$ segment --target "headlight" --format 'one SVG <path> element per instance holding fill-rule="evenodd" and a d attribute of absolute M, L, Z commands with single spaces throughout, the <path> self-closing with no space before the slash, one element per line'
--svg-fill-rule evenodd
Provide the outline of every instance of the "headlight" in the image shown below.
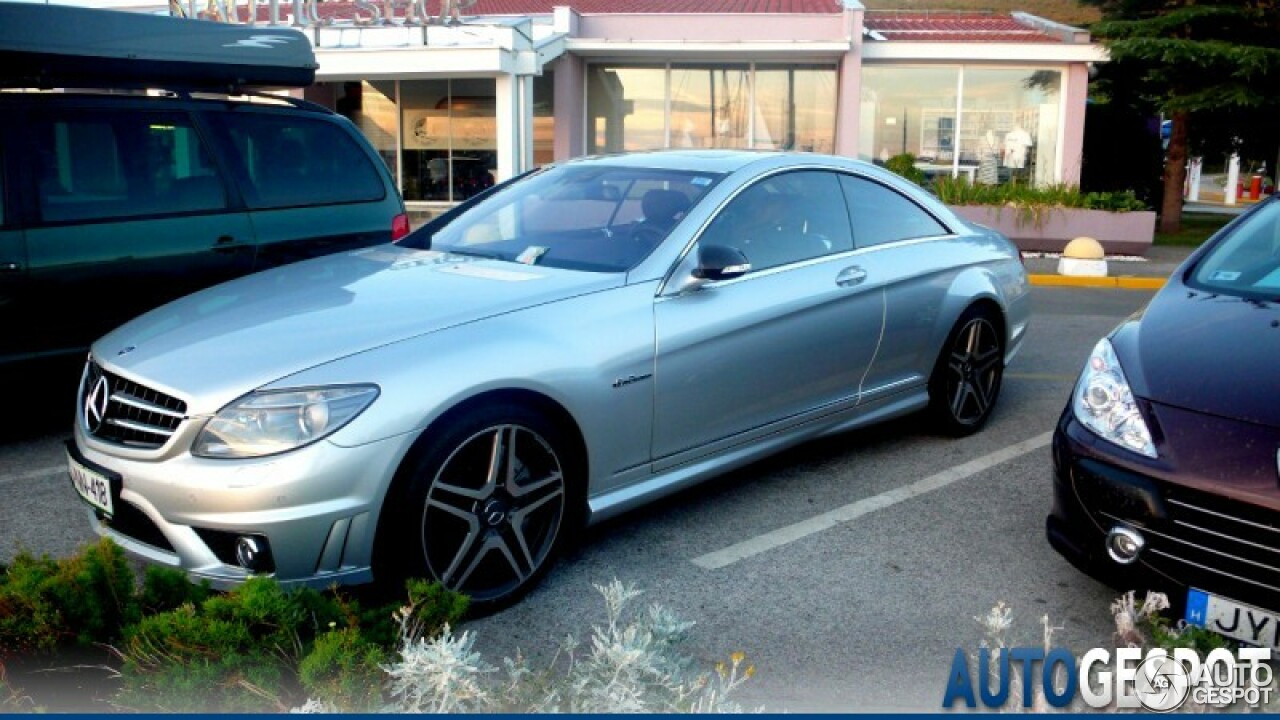
<path fill-rule="evenodd" d="M 1130 450 L 1152 458 L 1158 457 L 1148 428 L 1137 406 L 1129 384 L 1109 341 L 1103 338 L 1094 348 L 1073 393 L 1072 406 L 1075 417 L 1086 427 L 1104 439 Z"/>
<path fill-rule="evenodd" d="M 338 430 L 370 405 L 379 393 L 379 388 L 371 385 L 357 385 L 254 392 L 227 406 L 205 424 L 192 449 L 192 455 L 210 458 L 251 458 L 280 453 L 312 443 Z"/>

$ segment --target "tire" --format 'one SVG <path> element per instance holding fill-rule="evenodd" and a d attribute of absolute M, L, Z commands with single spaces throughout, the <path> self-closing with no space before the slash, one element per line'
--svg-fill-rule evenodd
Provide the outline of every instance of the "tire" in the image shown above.
<path fill-rule="evenodd" d="M 947 339 L 936 363 L 929 385 L 930 404 L 929 412 L 938 430 L 946 435 L 961 437 L 973 434 L 983 427 L 993 412 L 1001 388 L 1004 365 L 1004 337 L 999 329 L 1002 325 L 994 310 L 979 305 L 968 308 L 961 316 Z"/>
<path fill-rule="evenodd" d="M 471 597 L 471 610 L 483 614 L 506 607 L 520 598 L 542 578 L 580 519 L 581 482 L 575 459 L 567 455 L 575 446 L 557 424 L 541 412 L 521 405 L 495 404 L 469 408 L 432 426 L 405 462 L 384 507 L 374 559 L 375 579 L 389 592 L 388 581 L 402 583 L 405 577 L 425 577 Z"/>

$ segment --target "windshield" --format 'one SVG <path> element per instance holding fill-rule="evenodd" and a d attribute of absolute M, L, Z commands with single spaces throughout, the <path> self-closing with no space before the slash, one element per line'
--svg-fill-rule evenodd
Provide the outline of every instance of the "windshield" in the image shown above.
<path fill-rule="evenodd" d="M 1210 291 L 1263 299 L 1280 299 L 1280 202 L 1271 201 L 1245 218 L 1197 264 L 1190 279 L 1193 286 Z"/>
<path fill-rule="evenodd" d="M 435 233 L 431 240 L 432 249 L 528 264 L 600 272 L 628 271 L 655 249 L 688 211 L 722 176 L 716 173 L 590 165 L 560 166 L 531 176 L 467 210 Z"/>

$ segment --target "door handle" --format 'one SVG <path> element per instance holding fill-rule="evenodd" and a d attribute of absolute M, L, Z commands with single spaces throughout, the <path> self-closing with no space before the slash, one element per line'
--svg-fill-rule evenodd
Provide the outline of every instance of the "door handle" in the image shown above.
<path fill-rule="evenodd" d="M 863 282 L 867 278 L 867 273 L 865 269 L 859 266 L 851 266 L 842 270 L 836 277 L 836 284 L 843 287 L 848 287 L 857 285 Z"/>
<path fill-rule="evenodd" d="M 22 268 L 21 263 L 10 261 L 0 261 L 0 272 L 19 272 Z"/>
<path fill-rule="evenodd" d="M 228 235 L 224 235 L 217 238 L 213 250 L 219 253 L 230 253 L 237 252 L 241 246 L 236 243 L 236 239 L 232 236 Z"/>

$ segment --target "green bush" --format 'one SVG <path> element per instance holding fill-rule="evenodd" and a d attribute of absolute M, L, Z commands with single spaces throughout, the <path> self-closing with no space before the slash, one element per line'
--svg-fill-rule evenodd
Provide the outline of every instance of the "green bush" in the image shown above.
<path fill-rule="evenodd" d="M 174 610 L 152 615 L 126 629 L 121 672 L 124 685 L 119 701 L 132 709 L 166 711 L 269 711 L 282 709 L 290 691 L 291 675 L 304 654 L 305 643 L 316 636 L 319 623 L 337 622 L 343 615 L 338 603 L 309 588 L 287 592 L 269 578 L 252 578 L 231 593 L 210 596 L 199 604 L 188 603 Z"/>
<path fill-rule="evenodd" d="M 270 578 L 253 578 L 229 593 L 212 595 L 145 618 L 125 630 L 121 671 L 124 687 L 116 701 L 135 710 L 194 712 L 246 712 L 279 711 L 298 704 L 303 692 L 338 709 L 369 711 L 380 705 L 382 675 L 379 665 L 399 637 L 393 614 L 398 604 L 366 611 L 336 592 L 323 593 L 305 588 L 286 590 Z M 466 598 L 432 583 L 416 580 L 407 583 L 415 618 L 433 633 L 448 622 L 456 622 L 466 610 Z"/>
<path fill-rule="evenodd" d="M 357 628 L 349 627 L 328 631 L 317 638 L 312 650 L 299 664 L 299 677 L 308 697 L 323 701 L 327 706 L 343 712 L 369 712 L 379 709 L 383 704 L 382 686 L 385 678 L 381 665 L 389 656 L 384 648 L 365 639 Z"/>
<path fill-rule="evenodd" d="M 76 555 L 58 560 L 21 553 L 0 577 L 0 648 L 15 651 L 52 651 L 65 642 L 75 641 L 80 643 L 109 642 L 119 637 L 122 627 L 137 620 L 140 614 L 135 592 L 135 578 L 123 551 L 109 540 L 103 539 L 94 544 L 86 546 Z"/>
<path fill-rule="evenodd" d="M 211 595 L 212 591 L 206 580 L 198 585 L 192 583 L 185 573 L 175 569 L 157 566 L 147 566 L 144 576 L 144 583 L 138 599 L 143 614 L 153 614 L 176 609 L 186 604 L 200 604 Z"/>
<path fill-rule="evenodd" d="M 309 589 L 285 590 L 271 578 L 252 578 L 230 594 L 214 593 L 207 584 L 193 585 L 180 570 L 148 566 L 140 588 L 121 547 L 104 538 L 71 557 L 59 560 L 22 553 L 0 569 L 0 659 L 10 653 L 52 652 L 70 643 L 117 643 L 122 689 L 116 700 L 122 707 L 156 711 L 283 711 L 308 694 L 334 708 L 368 711 L 379 708 L 382 700 L 380 664 L 401 639 L 397 610 L 407 606 L 413 624 L 432 636 L 465 615 L 468 598 L 421 579 L 406 583 L 408 602 L 367 609 L 336 591 L 323 593 Z M 0 663 L 0 708 L 11 707 L 18 694 L 6 684 Z"/>
<path fill-rule="evenodd" d="M 1122 212 L 1146 210 L 1145 204 L 1137 198 L 1133 191 L 1081 193 L 1077 186 L 1060 184 L 1036 187 L 1020 183 L 1011 183 L 990 185 L 970 183 L 966 177 L 940 177 L 933 180 L 932 189 L 939 199 L 950 205 L 975 205 L 1006 206 L 1031 209 L 1077 208 Z"/>
<path fill-rule="evenodd" d="M 925 183 L 926 176 L 924 172 L 915 166 L 915 156 L 909 153 L 902 153 L 889 158 L 885 163 L 885 168 L 917 184 L 922 185 Z"/>

